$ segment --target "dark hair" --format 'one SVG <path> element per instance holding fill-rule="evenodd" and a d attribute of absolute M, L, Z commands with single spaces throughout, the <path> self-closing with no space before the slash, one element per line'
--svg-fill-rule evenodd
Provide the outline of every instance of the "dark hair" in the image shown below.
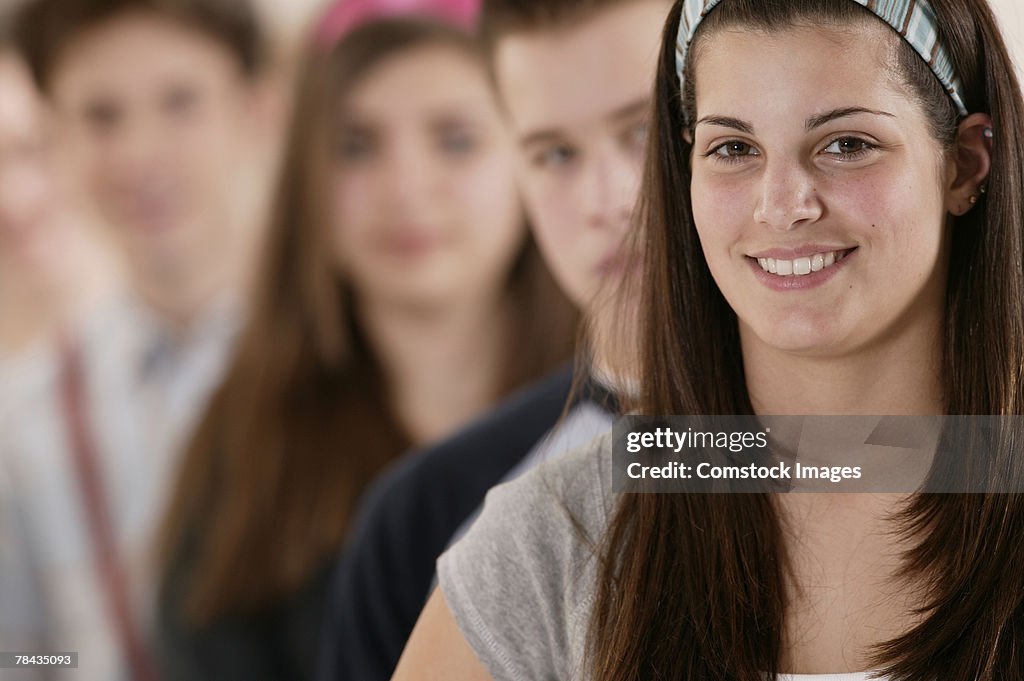
<path fill-rule="evenodd" d="M 14 43 L 11 28 L 11 22 L 9 16 L 5 13 L 0 12 L 0 53 L 4 53 L 14 48 Z"/>
<path fill-rule="evenodd" d="M 358 497 L 372 478 L 413 444 L 396 418 L 373 353 L 354 318 L 350 288 L 335 271 L 325 217 L 329 214 L 326 181 L 338 124 L 338 104 L 374 66 L 395 55 L 429 45 L 449 46 L 479 60 L 478 46 L 471 37 L 451 26 L 408 19 L 374 21 L 351 32 L 327 55 L 319 45 L 311 46 L 298 88 L 293 124 L 287 145 L 253 317 L 241 339 L 235 361 L 188 449 L 160 540 L 164 561 L 169 566 L 186 554 L 190 562 L 183 611 L 199 624 L 227 612 L 257 609 L 292 594 L 339 550 Z M 531 237 L 526 238 L 508 276 L 506 294 L 519 337 L 506 349 L 497 397 L 545 373 L 570 357 L 577 316 L 545 268 Z"/>
<path fill-rule="evenodd" d="M 511 33 L 528 32 L 556 29 L 571 25 L 583 20 L 606 7 L 630 3 L 637 0 L 483 0 L 479 29 L 482 40 L 492 54 L 494 45 L 503 37 Z"/>
<path fill-rule="evenodd" d="M 702 679 L 759 681 L 779 668 L 787 609 L 786 584 L 790 567 L 779 516 L 771 495 L 624 494 L 603 539 L 596 597 L 589 627 L 587 657 L 592 678 L 598 681 L 646 679 Z M 990 113 L 996 131 L 986 198 L 954 224 L 949 267 L 943 368 L 946 408 L 950 414 L 1021 414 L 1024 361 L 1024 164 L 1019 154 L 1024 134 L 1024 106 L 1014 67 L 991 10 L 983 0 L 931 0 L 970 110 Z M 677 1 L 668 19 L 662 42 L 642 208 L 644 261 L 641 396 L 634 409 L 651 414 L 753 414 L 745 382 L 737 318 L 715 283 L 703 256 L 691 210 L 689 145 L 684 138 L 684 106 L 693 106 L 692 92 L 682 94 L 675 71 L 675 39 L 682 5 Z M 910 545 L 903 576 L 918 578 L 927 586 L 922 621 L 906 634 L 877 648 L 876 662 L 881 671 L 903 681 L 1020 678 L 1024 672 L 1024 573 L 1018 556 L 1024 541 L 1024 500 L 1014 495 L 918 495 L 895 520 Z M 771 31 L 798 22 L 841 24 L 872 16 L 850 0 L 725 0 L 704 20 L 687 61 L 690 85 L 701 43 L 724 25 Z M 949 99 L 917 56 L 892 33 L 898 74 L 929 118 L 935 140 L 947 150 L 957 121 Z M 1010 461 L 1008 470 L 1020 477 L 1022 463 Z"/>
<path fill-rule="evenodd" d="M 54 68 L 66 47 L 80 34 L 127 13 L 145 12 L 177 22 L 203 32 L 219 43 L 235 57 L 246 76 L 255 76 L 265 64 L 267 47 L 261 25 L 249 0 L 31 0 L 14 15 L 14 38 L 40 88 L 46 90 Z"/>

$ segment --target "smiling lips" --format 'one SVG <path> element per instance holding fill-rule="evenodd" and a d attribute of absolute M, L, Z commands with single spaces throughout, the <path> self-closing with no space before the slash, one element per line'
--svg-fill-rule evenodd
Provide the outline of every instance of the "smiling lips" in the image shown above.
<path fill-rule="evenodd" d="M 762 257 L 755 258 L 764 272 L 784 277 L 795 276 L 804 276 L 829 268 L 842 261 L 853 249 L 846 249 L 842 250 L 821 252 L 809 256 L 792 259 L 782 259 Z"/>

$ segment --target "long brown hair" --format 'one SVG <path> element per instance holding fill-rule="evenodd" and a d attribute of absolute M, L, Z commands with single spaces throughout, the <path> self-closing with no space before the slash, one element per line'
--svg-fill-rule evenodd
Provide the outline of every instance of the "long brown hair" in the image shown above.
<path fill-rule="evenodd" d="M 325 172 L 331 158 L 339 102 L 368 70 L 387 57 L 422 46 L 448 45 L 475 59 L 480 56 L 471 37 L 452 27 L 416 20 L 383 20 L 355 29 L 326 55 L 312 47 L 303 70 L 259 287 L 250 323 L 242 335 L 234 362 L 187 451 L 160 540 L 164 564 L 170 568 L 184 559 L 189 567 L 184 612 L 199 624 L 225 612 L 258 608 L 290 595 L 340 548 L 357 498 L 371 479 L 413 443 L 395 417 L 374 355 L 354 319 L 350 287 L 338 276 L 330 255 Z M 507 294 L 518 317 L 513 325 L 521 334 L 504 359 L 500 394 L 547 371 L 570 356 L 576 313 L 554 284 L 528 236 L 508 276 Z"/>
<path fill-rule="evenodd" d="M 625 494 L 621 498 L 601 548 L 596 601 L 591 615 L 587 652 L 589 671 L 595 680 L 683 679 L 760 681 L 780 666 L 787 599 L 784 586 L 789 568 L 779 515 L 770 495 Z M 681 92 L 675 71 L 675 38 L 682 4 L 677 1 L 666 24 L 655 90 L 655 107 L 642 208 L 645 271 L 642 289 L 642 393 L 636 409 L 651 414 L 753 414 L 746 386 L 736 317 L 715 284 L 702 253 L 691 211 L 689 158 L 684 107 L 693 107 L 693 62 L 701 42 L 725 25 L 775 31 L 801 20 L 842 25 L 872 16 L 850 0 L 726 0 L 706 17 L 688 59 L 688 93 Z M 1013 66 L 991 10 L 983 0 L 931 0 L 957 72 L 962 78 L 968 109 L 991 114 L 995 135 L 988 195 L 971 212 L 955 221 L 948 282 L 943 372 L 948 414 L 1021 415 L 1024 356 L 1024 164 L 1019 154 L 1024 134 L 1024 106 Z M 1024 678 L 1024 572 L 1019 563 L 1024 540 L 1024 500 L 1017 495 L 921 495 L 895 519 L 909 542 L 904 576 L 918 578 L 927 588 L 920 625 L 875 650 L 878 669 L 902 681 Z M 933 136 L 948 151 L 956 131 L 956 112 L 926 65 L 897 37 L 897 65 L 902 79 L 929 117 Z M 1008 473 L 1024 481 L 1019 442 L 1003 462 Z"/>

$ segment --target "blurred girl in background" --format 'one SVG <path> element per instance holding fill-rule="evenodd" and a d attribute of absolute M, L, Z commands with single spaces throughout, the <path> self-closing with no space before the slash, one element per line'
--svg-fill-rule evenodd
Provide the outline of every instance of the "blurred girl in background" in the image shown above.
<path fill-rule="evenodd" d="M 0 26 L 0 409 L 7 399 L 16 399 L 21 374 L 34 364 L 23 354 L 39 340 L 52 337 L 59 326 L 110 289 L 117 271 L 113 259 L 72 204 L 69 188 L 61 175 L 41 99 L 23 61 L 3 35 Z"/>
<path fill-rule="evenodd" d="M 328 564 L 343 542 L 353 506 L 367 483 L 399 454 L 448 434 L 516 387 L 544 374 L 569 356 L 575 322 L 571 308 L 550 279 L 527 232 L 512 174 L 512 141 L 503 128 L 476 43 L 464 29 L 473 19 L 473 5 L 452 1 L 418 3 L 431 20 L 388 17 L 372 3 L 340 3 L 322 24 L 302 75 L 258 297 L 236 360 L 188 450 L 160 542 L 165 565 L 159 633 L 165 676 L 170 679 L 304 679 L 312 676 Z"/>

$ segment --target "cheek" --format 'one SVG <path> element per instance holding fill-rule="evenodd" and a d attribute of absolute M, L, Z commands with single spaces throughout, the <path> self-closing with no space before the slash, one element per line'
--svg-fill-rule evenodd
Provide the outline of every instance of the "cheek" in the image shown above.
<path fill-rule="evenodd" d="M 342 261 L 347 253 L 359 252 L 361 245 L 369 239 L 372 231 L 371 219 L 374 213 L 369 197 L 372 182 L 367 173 L 350 172 L 336 172 L 328 182 L 326 197 L 330 218 L 327 222 L 331 231 L 331 242 L 335 248 L 337 258 Z"/>
<path fill-rule="evenodd" d="M 448 194 L 451 198 L 450 212 L 463 229 L 476 235 L 477 239 L 494 240 L 501 234 L 519 231 L 522 223 L 522 214 L 519 195 L 508 160 L 503 156 L 489 156 L 453 171 L 448 179 Z"/>
<path fill-rule="evenodd" d="M 822 182 L 822 191 L 830 211 L 842 217 L 851 229 L 868 234 L 878 233 L 880 226 L 903 222 L 906 215 L 913 215 L 917 209 L 911 201 L 918 195 L 919 189 L 912 176 L 889 169 L 880 169 L 876 171 L 867 170 L 863 172 L 837 176 Z"/>
<path fill-rule="evenodd" d="M 900 273 L 916 275 L 921 268 L 930 269 L 938 257 L 943 236 L 944 210 L 941 194 L 936 190 L 937 178 L 925 161 L 908 166 L 881 169 L 877 172 L 866 172 L 832 182 L 827 186 L 829 210 L 867 247 L 870 257 L 898 277 Z"/>
<path fill-rule="evenodd" d="M 73 176 L 82 180 L 83 185 L 95 190 L 102 189 L 110 180 L 116 165 L 116 159 L 110 148 L 101 137 L 79 126 L 74 135 L 69 136 L 68 159 L 74 169 Z"/>
<path fill-rule="evenodd" d="M 168 130 L 162 141 L 152 140 L 153 145 L 162 143 L 166 145 L 161 156 L 180 168 L 180 172 L 208 187 L 223 186 L 230 184 L 231 179 L 242 171 L 238 164 L 247 161 L 246 151 L 251 149 L 251 142 L 240 137 L 240 121 L 226 118 L 221 115 L 208 115 L 194 120 L 168 122 Z"/>
<path fill-rule="evenodd" d="M 546 211 L 538 218 L 536 228 L 539 233 L 539 240 L 545 244 L 547 252 L 552 253 L 557 260 L 571 262 L 577 257 L 573 254 L 581 254 L 583 244 L 580 242 L 578 226 L 584 218 L 576 210 L 571 201 L 567 201 L 562 197 L 552 197 Z"/>
<path fill-rule="evenodd" d="M 728 255 L 728 246 L 754 225 L 754 190 L 748 182 L 734 178 L 708 177 L 695 174 L 691 186 L 692 207 L 695 223 L 702 246 L 712 269 L 717 260 Z"/>
<path fill-rule="evenodd" d="M 574 200 L 571 183 L 567 181 L 535 178 L 525 184 L 526 202 L 538 239 L 548 252 L 555 252 L 564 255 L 573 250 L 574 244 L 578 244 L 578 232 L 585 223 L 585 214 L 578 202 Z"/>

